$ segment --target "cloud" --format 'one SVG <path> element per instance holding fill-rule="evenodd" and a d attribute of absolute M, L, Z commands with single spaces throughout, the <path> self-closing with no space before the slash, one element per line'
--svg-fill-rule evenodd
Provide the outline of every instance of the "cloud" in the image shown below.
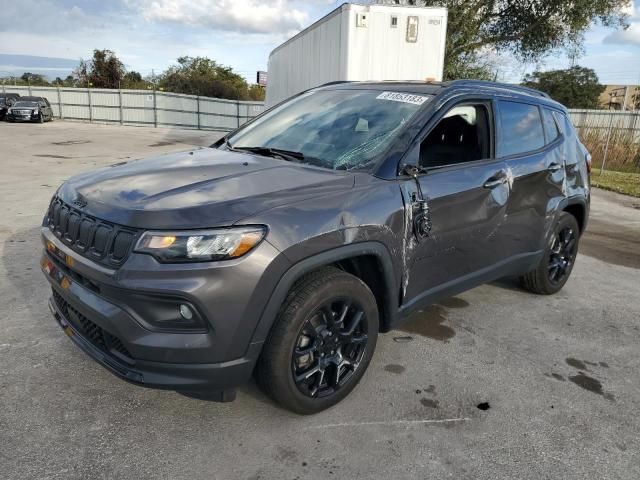
<path fill-rule="evenodd" d="M 628 44 L 640 46 L 640 22 L 631 25 L 627 30 L 617 31 L 611 34 L 604 38 L 603 42 L 610 44 Z"/>
<path fill-rule="evenodd" d="M 295 7 L 293 2 L 285 0 L 204 0 L 197 2 L 186 0 L 126 0 L 129 7 L 138 11 L 148 22 L 168 22 L 181 24 L 194 27 L 203 27 L 213 30 L 257 34 L 262 34 L 298 31 L 308 22 L 308 13 Z"/>
<path fill-rule="evenodd" d="M 604 38 L 603 43 L 612 44 L 627 44 L 640 46 L 640 5 L 636 6 L 631 1 L 624 10 L 629 17 L 629 21 L 630 25 L 628 29 L 616 31 L 608 35 Z"/>

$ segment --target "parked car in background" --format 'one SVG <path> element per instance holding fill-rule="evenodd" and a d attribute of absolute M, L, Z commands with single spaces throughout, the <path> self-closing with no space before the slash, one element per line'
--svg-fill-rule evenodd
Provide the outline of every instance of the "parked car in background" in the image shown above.
<path fill-rule="evenodd" d="M 15 93 L 0 93 L 0 120 L 4 120 L 7 112 L 9 108 L 20 96 L 19 94 Z"/>
<path fill-rule="evenodd" d="M 123 379 L 143 386 L 171 389 L 198 396 L 217 394 L 221 400 L 233 399 L 233 390 L 254 375 L 265 392 L 286 408 L 305 414 L 321 411 L 343 399 L 361 379 L 373 355 L 379 333 L 397 328 L 414 312 L 463 291 L 506 276 L 519 276 L 525 290 L 548 295 L 560 291 L 570 277 L 589 212 L 591 158 L 572 127 L 566 108 L 539 91 L 475 80 L 438 83 L 410 82 L 362 82 L 334 84 L 312 89 L 278 105 L 207 148 L 141 160 L 76 175 L 56 190 L 40 229 L 44 246 L 41 266 L 53 289 L 49 305 L 56 320 L 74 342 L 99 363 Z"/>
<path fill-rule="evenodd" d="M 10 122 L 17 121 L 24 121 L 44 123 L 46 121 L 51 121 L 53 118 L 53 111 L 47 98 L 43 97 L 28 96 L 18 98 L 9 109 L 6 115 L 6 120 Z"/>

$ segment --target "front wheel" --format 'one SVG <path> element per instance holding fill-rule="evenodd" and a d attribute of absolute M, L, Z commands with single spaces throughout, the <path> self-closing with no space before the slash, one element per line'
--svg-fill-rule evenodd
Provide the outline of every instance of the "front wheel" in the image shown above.
<path fill-rule="evenodd" d="M 300 414 L 309 414 L 319 412 L 336 404 L 349 394 L 361 379 L 371 360 L 376 344 L 379 327 L 378 309 L 375 298 L 366 284 L 356 277 L 333 267 L 327 267 L 307 275 L 298 281 L 291 290 L 281 309 L 264 348 L 256 370 L 257 382 L 270 397 L 286 408 Z"/>
<path fill-rule="evenodd" d="M 577 256 L 580 232 L 576 217 L 566 212 L 561 212 L 554 228 L 553 233 L 543 257 L 537 268 L 520 277 L 521 284 L 525 289 L 538 294 L 554 294 L 563 288 L 571 273 Z"/>

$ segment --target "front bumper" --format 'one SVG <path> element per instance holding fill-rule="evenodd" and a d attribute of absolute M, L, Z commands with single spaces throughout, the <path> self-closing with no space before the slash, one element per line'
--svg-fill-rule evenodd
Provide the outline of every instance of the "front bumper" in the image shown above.
<path fill-rule="evenodd" d="M 142 255 L 132 258 L 117 270 L 110 270 L 74 252 L 47 228 L 43 226 L 42 233 L 46 248 L 42 256 L 41 267 L 53 290 L 49 305 L 56 320 L 71 339 L 97 362 L 122 379 L 142 386 L 198 393 L 233 389 L 249 380 L 262 347 L 262 340 L 253 341 L 253 333 L 262 309 L 255 307 L 255 292 L 264 292 L 249 280 L 254 277 L 257 283 L 264 272 L 266 258 L 278 252 L 265 241 L 257 248 L 253 259 L 251 254 L 233 264 L 201 266 L 159 265 L 150 256 Z M 201 331 L 158 331 L 147 321 L 155 309 L 141 309 L 139 302 L 132 310 L 130 301 L 142 293 L 158 297 L 179 295 L 196 306 L 206 320 L 208 329 Z M 238 299 L 238 279 L 244 279 L 247 298 Z"/>
<path fill-rule="evenodd" d="M 6 120 L 10 121 L 11 122 L 37 122 L 39 121 L 39 117 L 37 114 L 36 116 L 30 115 L 24 115 L 6 114 Z"/>
<path fill-rule="evenodd" d="M 124 380 L 141 386 L 189 392 L 203 392 L 228 390 L 234 388 L 248 380 L 252 373 L 255 361 L 250 358 L 243 358 L 229 362 L 209 364 L 186 364 L 164 363 L 136 360 L 132 362 L 117 355 L 117 350 L 109 348 L 105 349 L 90 340 L 78 325 L 71 322 L 69 318 L 68 310 L 57 301 L 53 295 L 49 300 L 49 307 L 54 317 L 67 336 L 79 347 L 93 359 L 112 373 Z M 257 359 L 258 351 L 254 355 Z"/>

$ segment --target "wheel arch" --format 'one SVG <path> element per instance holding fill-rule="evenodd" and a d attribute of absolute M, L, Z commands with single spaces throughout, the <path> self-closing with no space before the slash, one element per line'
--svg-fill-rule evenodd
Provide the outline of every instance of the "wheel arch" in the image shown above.
<path fill-rule="evenodd" d="M 574 197 L 570 197 L 566 199 L 559 205 L 558 212 L 566 212 L 574 216 L 580 229 L 580 235 L 582 235 L 587 227 L 587 223 L 589 219 L 589 200 L 581 196 L 576 196 Z"/>
<path fill-rule="evenodd" d="M 274 323 L 281 306 L 285 300 L 287 295 L 297 280 L 304 275 L 323 267 L 330 266 L 335 266 L 360 278 L 373 292 L 379 307 L 381 331 L 386 331 L 397 312 L 397 289 L 392 258 L 386 246 L 379 242 L 362 242 L 343 246 L 316 254 L 306 258 L 290 267 L 280 279 L 274 289 L 266 306 L 263 311 L 250 343 L 257 343 L 265 341 Z"/>
<path fill-rule="evenodd" d="M 579 201 L 566 204 L 562 210 L 562 211 L 570 214 L 575 217 L 578 224 L 580 231 L 581 235 L 586 227 L 587 216 L 587 212 L 586 205 Z"/>

